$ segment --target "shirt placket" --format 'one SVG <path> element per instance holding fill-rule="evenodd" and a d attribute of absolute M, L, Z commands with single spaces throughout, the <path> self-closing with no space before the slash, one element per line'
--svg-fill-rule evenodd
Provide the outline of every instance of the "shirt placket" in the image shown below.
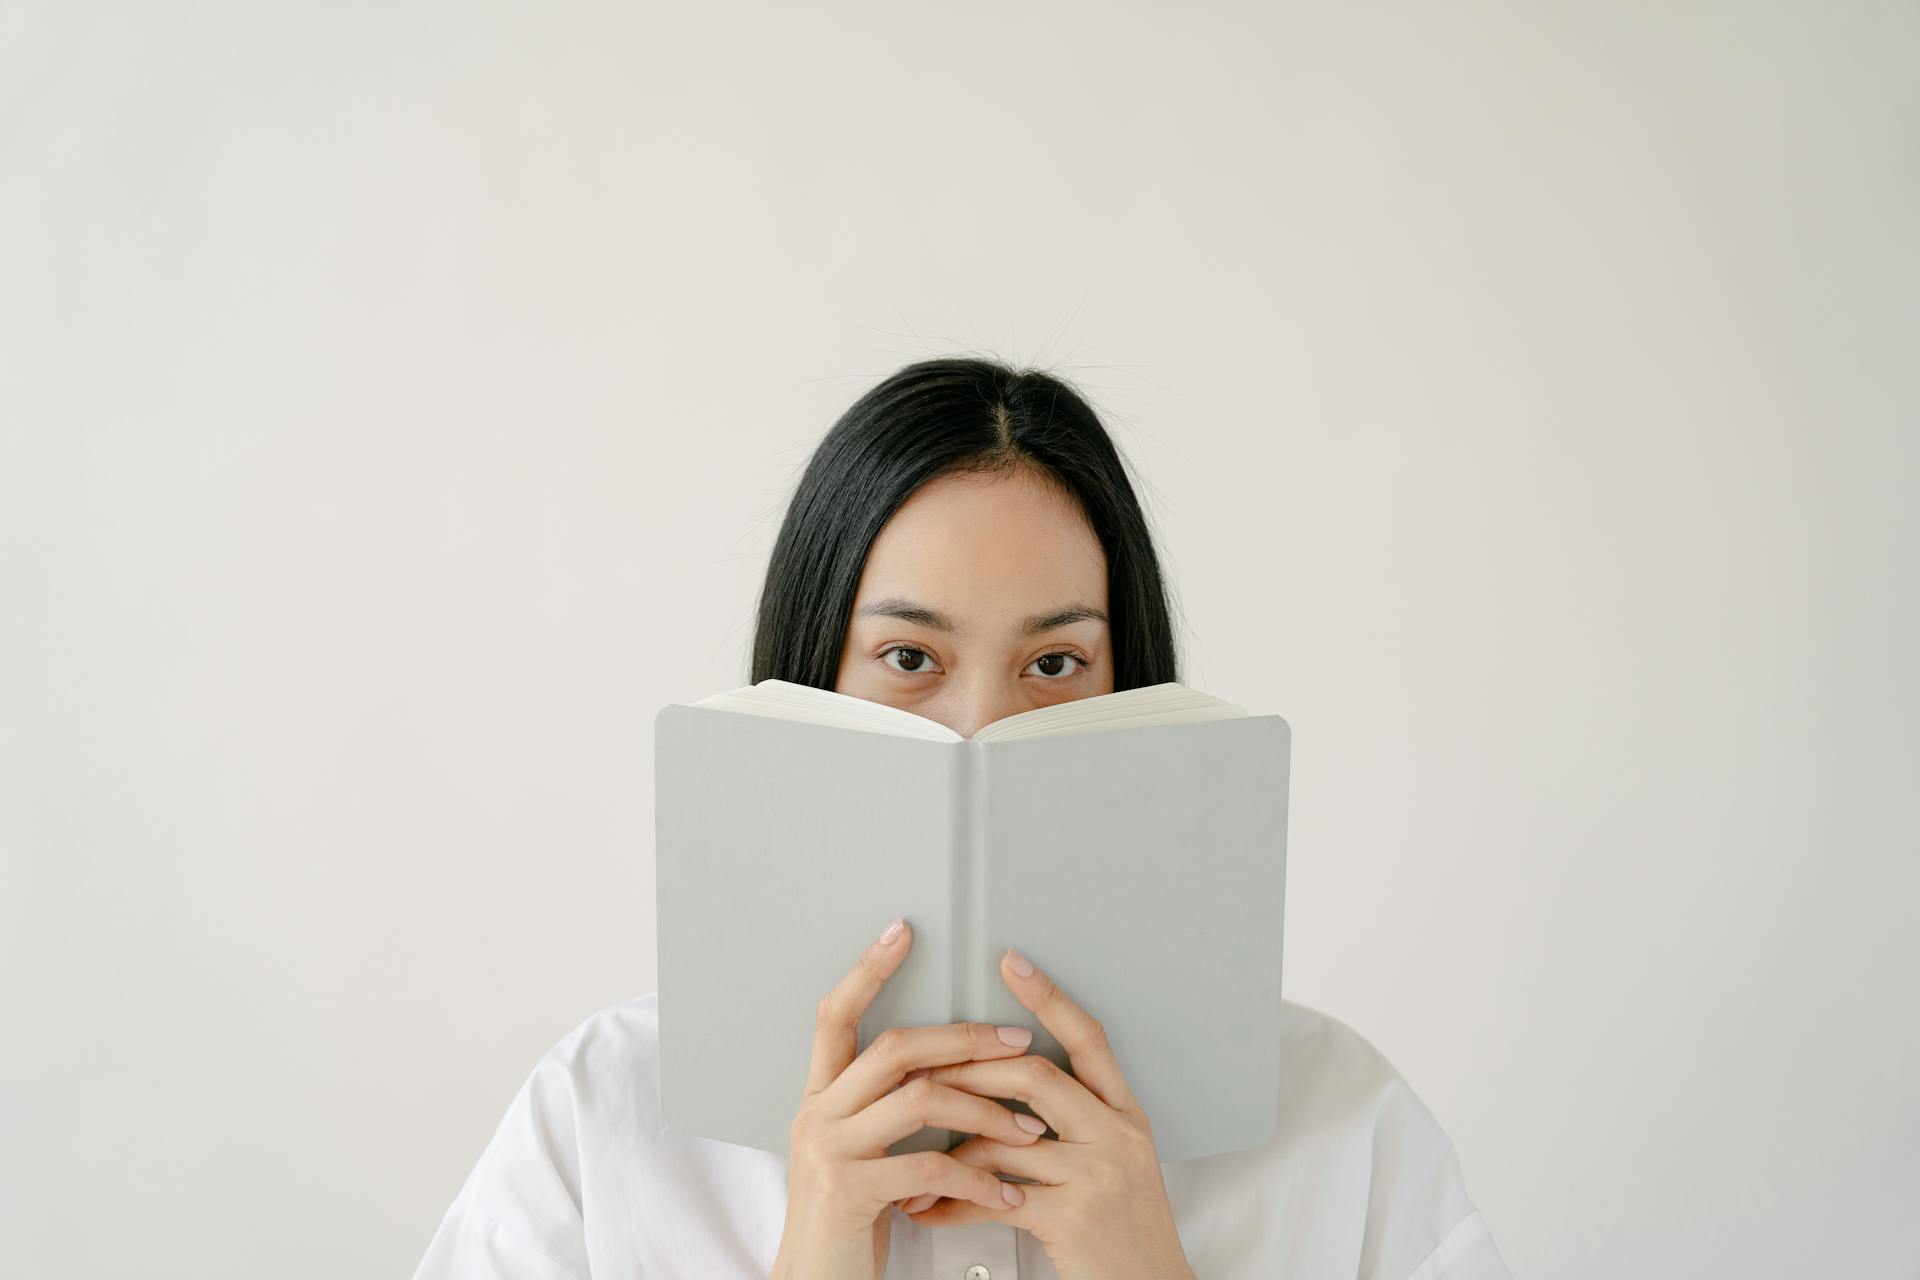
<path fill-rule="evenodd" d="M 1016 1228 L 1008 1225 L 982 1222 L 948 1227 L 931 1227 L 931 1267 L 929 1280 L 1018 1280 Z"/>

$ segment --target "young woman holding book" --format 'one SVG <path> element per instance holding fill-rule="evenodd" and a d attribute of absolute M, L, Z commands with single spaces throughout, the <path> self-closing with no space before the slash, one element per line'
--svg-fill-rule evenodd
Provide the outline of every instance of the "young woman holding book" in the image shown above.
<path fill-rule="evenodd" d="M 894 920 L 817 1004 L 811 1061 L 784 1156 L 670 1132 L 659 1120 L 657 996 L 647 995 L 595 1014 L 541 1059 L 444 1218 L 416 1277 L 764 1277 L 780 1280 L 1158 1280 L 1344 1276 L 1370 1280 L 1506 1280 L 1507 1272 L 1469 1195 L 1450 1140 L 1394 1069 L 1360 1036 L 1335 1019 L 1286 1001 L 1278 1130 L 1261 1147 L 1162 1165 L 1147 1116 L 1097 1018 L 1015 949 L 1000 957 L 999 980 L 1070 1055 L 1071 1073 L 1026 1050 L 1033 1029 L 969 1023 L 893 1028 L 856 1053 L 860 1018 L 912 947 L 912 923 Z M 852 405 L 818 446 L 792 498 L 769 563 L 753 646 L 752 681 L 776 678 L 900 707 L 967 735 L 1020 711 L 1178 679 L 1171 616 L 1152 538 L 1120 457 L 1090 406 L 1058 378 L 978 359 L 944 357 L 901 368 Z M 928 1125 L 977 1135 L 950 1151 L 888 1156 L 888 1146 Z"/>

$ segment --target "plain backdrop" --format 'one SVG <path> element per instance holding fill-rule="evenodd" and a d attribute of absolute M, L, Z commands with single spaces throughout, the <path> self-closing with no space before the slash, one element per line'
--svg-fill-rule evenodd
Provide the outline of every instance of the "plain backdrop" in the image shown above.
<path fill-rule="evenodd" d="M 659 705 L 745 684 L 753 605 L 783 505 L 813 445 L 848 403 L 899 365 L 933 354 L 988 353 L 1070 377 L 1099 409 L 1134 467 L 1177 591 L 1186 682 L 1290 720 L 1295 738 L 1285 987 L 1377 1044 L 1439 1117 L 1516 1277 L 1919 1276 L 1920 1113 L 1916 423 L 1920 421 L 1920 11 L 1911 3 L 1226 5 L 11 3 L 0 14 L 0 1277 L 406 1275 L 537 1057 L 595 1009 L 654 989 L 650 719 Z"/>

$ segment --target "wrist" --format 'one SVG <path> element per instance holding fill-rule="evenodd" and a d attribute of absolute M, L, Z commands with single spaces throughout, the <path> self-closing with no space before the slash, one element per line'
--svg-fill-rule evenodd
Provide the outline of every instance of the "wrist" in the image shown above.
<path fill-rule="evenodd" d="M 783 1235 L 770 1275 L 770 1280 L 875 1280 L 874 1246 L 871 1237 L 834 1241 L 818 1240 L 798 1231 Z"/>

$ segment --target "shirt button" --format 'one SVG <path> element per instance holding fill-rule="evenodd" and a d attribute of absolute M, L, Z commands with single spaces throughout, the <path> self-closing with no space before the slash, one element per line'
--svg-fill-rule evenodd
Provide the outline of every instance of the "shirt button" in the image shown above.
<path fill-rule="evenodd" d="M 963 1280 L 991 1280 L 991 1273 L 989 1268 L 982 1264 L 975 1264 L 968 1267 L 964 1274 Z"/>

